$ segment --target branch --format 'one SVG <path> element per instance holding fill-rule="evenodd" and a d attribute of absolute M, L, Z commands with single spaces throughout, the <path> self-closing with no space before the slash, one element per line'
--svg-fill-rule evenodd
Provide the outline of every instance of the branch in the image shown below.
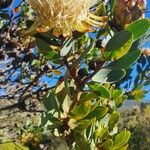
<path fill-rule="evenodd" d="M 68 63 L 66 58 L 64 56 L 64 64 L 65 64 L 68 71 L 70 75 L 75 82 L 75 86 L 76 84 L 77 88 L 80 88 L 81 82 L 82 81 L 78 78 L 76 76 L 73 71 L 73 70 L 69 64 Z"/>
<path fill-rule="evenodd" d="M 29 85 L 27 86 L 26 87 L 22 92 L 22 93 L 19 98 L 18 101 L 18 106 L 21 106 L 21 108 L 24 103 L 24 98 L 23 97 L 25 93 L 29 90 L 34 83 L 38 81 L 41 76 L 42 74 L 43 76 L 44 71 L 41 71 Z"/>
<path fill-rule="evenodd" d="M 0 111 L 10 110 L 14 109 L 18 107 L 18 103 L 8 106 L 5 107 L 0 109 Z"/>
<path fill-rule="evenodd" d="M 28 110 L 26 109 L 22 110 L 20 107 L 19 101 L 18 103 L 7 106 L 3 108 L 0 108 L 0 111 L 11 110 L 17 108 L 21 109 L 22 111 L 28 111 L 29 112 L 34 111 L 34 112 L 39 110 Z M 34 95 L 44 92 L 46 92 L 53 89 L 54 88 L 56 87 L 54 86 L 52 87 L 46 88 L 42 90 L 38 90 L 35 92 L 31 93 L 27 95 L 22 98 L 24 102 L 26 99 L 27 101 L 27 99 L 32 97 Z"/>

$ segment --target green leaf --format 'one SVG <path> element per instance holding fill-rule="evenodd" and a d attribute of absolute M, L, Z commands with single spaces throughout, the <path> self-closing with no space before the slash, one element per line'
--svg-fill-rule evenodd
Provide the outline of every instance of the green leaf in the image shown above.
<path fill-rule="evenodd" d="M 76 148 L 74 149 L 79 150 L 91 150 L 90 143 L 88 143 L 88 142 L 84 137 L 79 134 L 80 135 L 76 135 L 74 138 L 76 143 Z"/>
<path fill-rule="evenodd" d="M 84 51 L 77 60 L 76 59 L 73 63 L 74 68 L 75 68 L 80 64 L 83 59 L 85 59 L 86 55 L 94 48 L 95 44 L 95 40 L 91 39 L 88 39 L 88 40 L 84 47 Z"/>
<path fill-rule="evenodd" d="M 45 57 L 47 59 L 53 61 L 58 60 L 59 57 L 58 54 L 55 53 L 51 48 L 48 43 L 42 40 L 37 38 L 36 41 L 37 46 L 40 53 L 42 53 Z"/>
<path fill-rule="evenodd" d="M 62 105 L 62 108 L 65 114 L 68 114 L 69 111 L 72 103 L 72 101 L 71 101 L 69 96 L 67 94 Z"/>
<path fill-rule="evenodd" d="M 34 23 L 34 21 L 28 20 L 26 22 L 26 27 L 29 29 Z"/>
<path fill-rule="evenodd" d="M 110 99 L 111 97 L 109 90 L 105 87 L 97 83 L 93 83 L 95 84 L 91 83 L 89 84 L 88 85 L 89 89 L 93 91 L 94 93 L 103 98 L 107 98 Z"/>
<path fill-rule="evenodd" d="M 96 138 L 100 138 L 101 140 L 105 140 L 109 135 L 109 131 L 107 127 L 101 126 L 99 126 L 97 130 L 96 129 L 95 134 Z"/>
<path fill-rule="evenodd" d="M 126 27 L 126 31 L 128 31 L 132 33 L 135 41 L 136 40 L 138 39 L 147 32 L 150 27 L 150 20 L 146 19 L 141 19 L 139 20 L 138 20 L 130 24 Z"/>
<path fill-rule="evenodd" d="M 78 133 L 79 132 L 86 130 L 89 125 L 93 122 L 93 120 L 89 120 L 85 119 L 80 121 L 79 120 L 78 125 L 75 129 Z"/>
<path fill-rule="evenodd" d="M 122 31 L 118 33 L 113 36 L 108 42 L 106 46 L 106 48 L 103 56 L 101 57 L 107 57 L 102 59 L 108 60 L 110 59 L 113 60 L 118 59 L 120 58 L 128 52 L 132 45 L 132 40 L 133 38 L 131 33 L 127 31 Z"/>
<path fill-rule="evenodd" d="M 114 150 L 127 150 L 128 146 L 128 144 L 126 144 L 120 148 Z"/>
<path fill-rule="evenodd" d="M 121 90 L 113 89 L 111 92 L 112 98 L 116 98 L 122 96 L 123 95 L 123 91 Z"/>
<path fill-rule="evenodd" d="M 57 125 L 58 126 L 61 124 L 59 119 L 56 118 L 54 113 L 45 112 L 44 111 L 41 115 L 40 125 L 43 126 L 45 126 L 48 122 L 52 124 L 51 127 L 50 126 L 49 124 L 49 129 L 54 127 L 52 127 L 53 126 L 55 126 L 55 129 Z"/>
<path fill-rule="evenodd" d="M 50 39 L 52 40 L 52 39 L 54 40 L 55 38 L 57 42 L 58 38 L 51 33 L 50 31 L 47 31 L 47 32 L 40 32 L 40 33 L 38 33 L 41 37 L 43 37 L 46 41 L 45 42 L 47 42 L 47 40 L 50 40 Z M 48 39 L 46 40 L 46 39 Z M 43 39 L 42 39 L 43 40 Z M 52 42 L 52 41 L 51 41 Z M 54 41 L 53 42 L 54 42 Z"/>
<path fill-rule="evenodd" d="M 114 142 L 113 150 L 118 150 L 122 148 L 122 146 L 123 148 L 125 144 L 126 145 L 131 135 L 131 133 L 125 129 L 125 130 L 120 133 L 116 135 Z"/>
<path fill-rule="evenodd" d="M 97 73 L 93 76 L 92 81 L 98 82 L 101 83 L 105 83 L 110 82 L 110 83 L 119 81 L 121 79 L 125 76 L 126 73 L 125 70 L 121 69 L 122 70 L 117 69 L 113 69 L 113 70 L 105 68 L 102 69 Z"/>
<path fill-rule="evenodd" d="M 59 112 L 60 110 L 59 109 L 59 105 L 56 98 L 55 99 L 55 95 L 51 92 L 47 95 L 46 99 L 45 97 L 43 101 L 44 107 L 45 107 L 47 111 L 51 111 L 54 110 Z"/>
<path fill-rule="evenodd" d="M 128 96 L 127 95 L 123 95 L 114 99 L 115 101 L 116 107 L 118 107 L 122 106 L 123 102 L 128 99 Z"/>
<path fill-rule="evenodd" d="M 117 0 L 112 0 L 110 1 L 111 13 L 113 13 L 116 3 Z"/>
<path fill-rule="evenodd" d="M 145 96 L 146 93 L 147 95 L 147 91 L 142 89 L 141 87 L 141 89 L 137 88 L 135 88 L 130 94 L 133 99 L 137 101 L 138 101 L 142 100 Z"/>
<path fill-rule="evenodd" d="M 79 103 L 82 103 L 86 101 L 90 101 L 95 99 L 96 97 L 97 99 L 97 95 L 93 92 L 85 92 L 87 93 L 83 93 L 80 97 Z"/>
<path fill-rule="evenodd" d="M 127 150 L 128 146 L 128 144 L 126 144 L 121 147 L 113 149 L 112 147 L 112 150 Z"/>
<path fill-rule="evenodd" d="M 83 118 L 89 114 L 91 107 L 90 102 L 88 101 L 85 102 L 80 104 L 73 109 L 70 113 L 70 117 L 76 120 L 79 120 Z"/>
<path fill-rule="evenodd" d="M 74 40 L 71 38 L 69 39 L 67 39 L 64 43 L 60 51 L 60 55 L 63 57 L 67 55 L 70 51 L 72 48 L 74 44 Z"/>
<path fill-rule="evenodd" d="M 98 106 L 86 116 L 86 119 L 90 119 L 89 120 L 93 118 L 96 118 L 97 120 L 103 117 L 107 114 L 108 110 L 108 108 L 103 106 Z"/>
<path fill-rule="evenodd" d="M 113 69 L 128 69 L 131 65 L 135 63 L 138 58 L 140 57 L 141 53 L 141 51 L 139 50 L 134 50 L 136 51 L 129 52 L 119 59 L 109 64 L 107 67 Z"/>
<path fill-rule="evenodd" d="M 7 142 L 9 143 L 0 144 L 0 149 L 3 150 L 29 150 L 29 148 L 25 147 L 20 144 L 13 142 Z"/>
<path fill-rule="evenodd" d="M 115 114 L 111 114 L 110 117 L 108 125 L 110 131 L 112 131 L 114 127 L 118 122 L 119 121 L 120 115 L 119 113 L 113 113 Z"/>
<path fill-rule="evenodd" d="M 103 144 L 102 142 L 102 147 L 107 150 L 112 150 L 113 144 L 113 140 L 111 139 L 106 140 Z"/>
<path fill-rule="evenodd" d="M 61 91 L 57 93 L 56 94 L 57 99 L 59 102 L 60 106 L 64 103 L 64 99 L 65 99 L 67 95 L 66 91 L 67 92 L 65 88 L 62 88 L 62 91 L 60 88 Z M 58 88 L 57 90 L 59 90 Z"/>
<path fill-rule="evenodd" d="M 57 94 L 63 90 L 65 86 L 64 81 L 60 83 L 59 83 L 56 88 L 55 90 L 55 94 Z"/>
<path fill-rule="evenodd" d="M 48 114 L 44 112 L 44 113 L 41 114 L 40 123 L 40 125 L 45 126 L 47 123 L 49 119 L 50 118 L 46 115 Z"/>
<path fill-rule="evenodd" d="M 110 83 L 119 81 L 120 80 L 126 75 L 126 73 L 124 69 L 121 70 L 117 69 L 113 69 L 109 74 L 107 80 L 107 82 L 111 82 Z"/>
<path fill-rule="evenodd" d="M 47 44 L 52 45 L 58 47 L 56 46 L 60 46 L 59 39 L 59 38 L 55 36 L 49 31 L 47 32 L 42 32 L 34 34 L 34 37 L 38 39 L 40 39 L 46 42 Z"/>

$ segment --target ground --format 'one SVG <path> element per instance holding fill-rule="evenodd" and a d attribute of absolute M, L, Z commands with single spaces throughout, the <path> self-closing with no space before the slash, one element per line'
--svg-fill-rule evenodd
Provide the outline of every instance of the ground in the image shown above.
<path fill-rule="evenodd" d="M 36 124 L 38 124 L 40 113 L 28 112 L 23 112 L 15 108 L 16 109 L 8 110 L 0 111 L 0 140 L 6 140 L 10 139 L 11 140 L 15 140 L 18 136 L 19 129 L 24 125 L 32 121 Z M 8 101 L 4 100 L 0 100 L 0 109 L 10 105 L 14 103 L 14 101 L 10 100 Z"/>

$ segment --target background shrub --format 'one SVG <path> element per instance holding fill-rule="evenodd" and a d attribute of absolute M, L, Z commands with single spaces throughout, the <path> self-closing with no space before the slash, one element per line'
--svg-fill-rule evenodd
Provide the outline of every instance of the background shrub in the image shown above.
<path fill-rule="evenodd" d="M 145 104 L 144 103 L 144 108 L 142 107 L 143 105 L 139 106 L 136 106 L 131 109 L 132 110 L 127 110 L 127 109 L 122 111 L 121 114 L 122 117 L 121 118 L 119 126 L 119 129 L 126 128 L 131 131 L 131 137 L 129 143 L 129 150 L 149 150 L 150 146 L 150 104 Z"/>

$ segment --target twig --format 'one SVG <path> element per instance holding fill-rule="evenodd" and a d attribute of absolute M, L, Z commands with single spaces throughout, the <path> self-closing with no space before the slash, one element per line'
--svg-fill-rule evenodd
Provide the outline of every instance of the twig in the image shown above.
<path fill-rule="evenodd" d="M 41 71 L 29 85 L 23 90 L 21 95 L 20 96 L 18 100 L 18 106 L 21 106 L 21 108 L 24 103 L 24 98 L 23 97 L 25 93 L 29 90 L 34 83 L 38 81 L 41 76 L 42 74 L 43 76 L 44 71 Z"/>
<path fill-rule="evenodd" d="M 29 94 L 24 97 L 23 96 L 23 101 L 24 101 L 33 96 L 34 95 L 44 92 L 46 92 L 53 89 L 54 88 L 56 87 L 54 86 L 52 87 L 46 88 L 42 90 L 38 90 L 35 92 Z M 18 108 L 19 104 L 17 103 L 15 104 L 14 104 L 7 106 L 3 108 L 0 108 L 0 111 L 11 110 L 17 108 Z M 24 109 L 24 110 L 21 111 L 28 111 L 28 110 Z M 30 111 L 31 111 L 30 109 L 29 112 Z M 34 111 L 36 111 L 35 109 Z"/>
<path fill-rule="evenodd" d="M 65 64 L 68 71 L 70 75 L 73 79 L 75 82 L 75 86 L 76 84 L 77 88 L 80 88 L 80 84 L 81 82 L 76 76 L 73 71 L 71 67 L 68 63 L 66 58 L 64 56 L 64 64 Z"/>

